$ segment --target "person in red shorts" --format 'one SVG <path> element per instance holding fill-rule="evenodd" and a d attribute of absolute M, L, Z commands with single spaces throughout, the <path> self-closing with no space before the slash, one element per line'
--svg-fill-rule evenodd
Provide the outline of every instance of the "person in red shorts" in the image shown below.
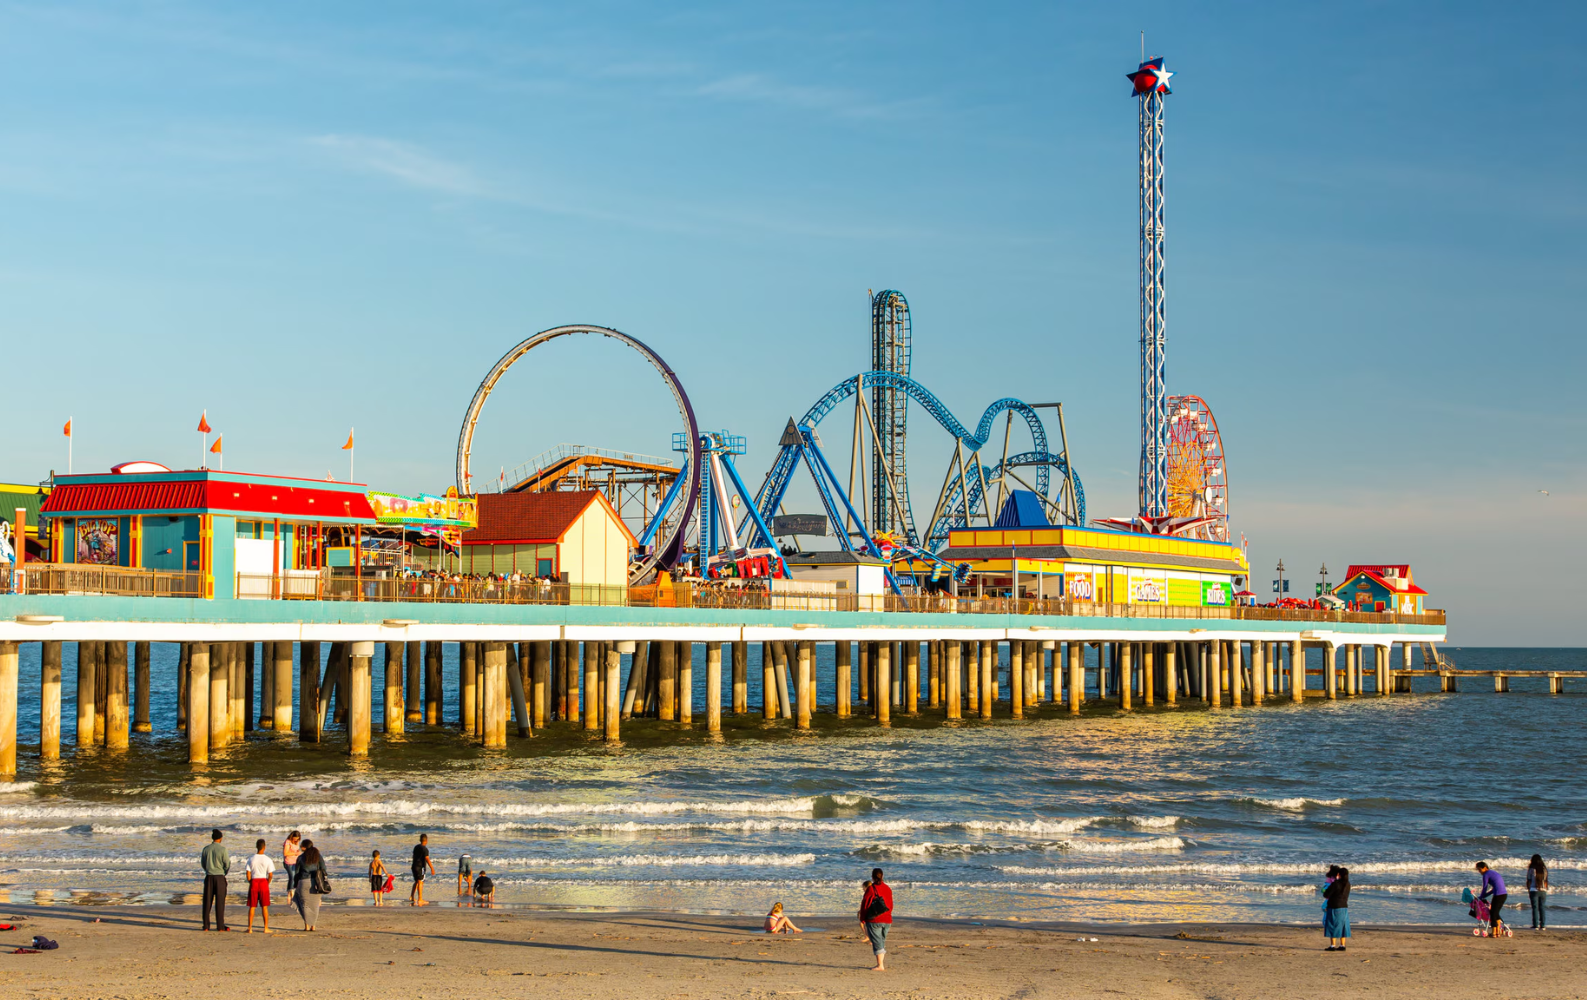
<path fill-rule="evenodd" d="M 268 911 L 270 903 L 269 886 L 275 867 L 272 861 L 265 852 L 266 842 L 263 838 L 256 841 L 256 854 L 250 857 L 245 867 L 249 880 L 248 903 L 248 923 L 247 934 L 252 932 L 255 906 L 259 908 L 263 921 L 263 933 L 271 934 L 268 924 Z"/>

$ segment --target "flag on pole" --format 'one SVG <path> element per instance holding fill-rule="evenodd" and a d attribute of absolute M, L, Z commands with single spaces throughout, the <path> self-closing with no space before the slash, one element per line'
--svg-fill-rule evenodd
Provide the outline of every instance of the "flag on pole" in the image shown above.
<path fill-rule="evenodd" d="M 223 438 L 221 435 L 217 435 L 216 441 L 210 447 L 208 451 L 219 457 L 217 464 L 218 469 L 223 468 L 222 442 Z"/>
<path fill-rule="evenodd" d="M 352 430 L 350 429 L 349 435 L 346 443 L 342 446 L 341 450 L 353 450 L 354 446 L 354 435 Z"/>
<path fill-rule="evenodd" d="M 210 433 L 213 430 L 207 421 L 207 410 L 200 413 L 201 417 L 197 427 L 197 431 L 204 434 Z"/>
<path fill-rule="evenodd" d="M 347 440 L 340 450 L 345 450 L 349 451 L 349 482 L 355 481 L 354 470 L 354 429 L 350 428 Z"/>
<path fill-rule="evenodd" d="M 72 418 L 68 418 L 63 428 L 63 435 L 68 439 L 68 474 L 70 475 L 72 471 L 72 449 L 73 443 Z"/>
<path fill-rule="evenodd" d="M 72 420 L 68 418 L 63 428 L 63 435 L 68 438 L 72 438 Z"/>

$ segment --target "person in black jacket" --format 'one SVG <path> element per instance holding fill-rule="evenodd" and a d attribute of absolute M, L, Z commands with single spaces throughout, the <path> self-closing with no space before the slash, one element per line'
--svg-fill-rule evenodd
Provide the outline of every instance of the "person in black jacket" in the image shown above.
<path fill-rule="evenodd" d="M 1350 936 L 1348 903 L 1350 884 L 1348 868 L 1333 866 L 1328 873 L 1332 879 L 1322 891 L 1325 899 L 1324 926 L 1325 935 L 1329 941 L 1327 951 L 1346 951 L 1344 940 Z"/>

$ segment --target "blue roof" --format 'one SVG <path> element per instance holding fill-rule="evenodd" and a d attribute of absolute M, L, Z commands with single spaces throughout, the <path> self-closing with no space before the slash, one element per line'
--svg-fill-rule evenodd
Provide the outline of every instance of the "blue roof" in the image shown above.
<path fill-rule="evenodd" d="M 996 528 L 1021 528 L 1050 527 L 1051 523 L 1046 516 L 1041 499 L 1036 493 L 1026 490 L 1013 490 L 1006 499 L 995 523 Z"/>

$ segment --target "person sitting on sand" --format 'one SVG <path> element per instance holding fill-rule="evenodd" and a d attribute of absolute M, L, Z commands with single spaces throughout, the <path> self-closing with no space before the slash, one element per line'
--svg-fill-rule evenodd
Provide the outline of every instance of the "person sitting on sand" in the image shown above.
<path fill-rule="evenodd" d="M 764 929 L 768 934 L 802 933 L 801 929 L 794 925 L 790 918 L 785 915 L 782 902 L 775 902 L 765 920 Z"/>
<path fill-rule="evenodd" d="M 370 890 L 374 898 L 373 905 L 378 906 L 383 906 L 383 897 L 387 890 L 388 873 L 384 866 L 379 850 L 374 850 L 369 867 Z"/>
<path fill-rule="evenodd" d="M 482 868 L 474 880 L 472 888 L 473 899 L 474 903 L 494 903 L 494 894 L 495 886 L 493 881 L 486 874 Z"/>

